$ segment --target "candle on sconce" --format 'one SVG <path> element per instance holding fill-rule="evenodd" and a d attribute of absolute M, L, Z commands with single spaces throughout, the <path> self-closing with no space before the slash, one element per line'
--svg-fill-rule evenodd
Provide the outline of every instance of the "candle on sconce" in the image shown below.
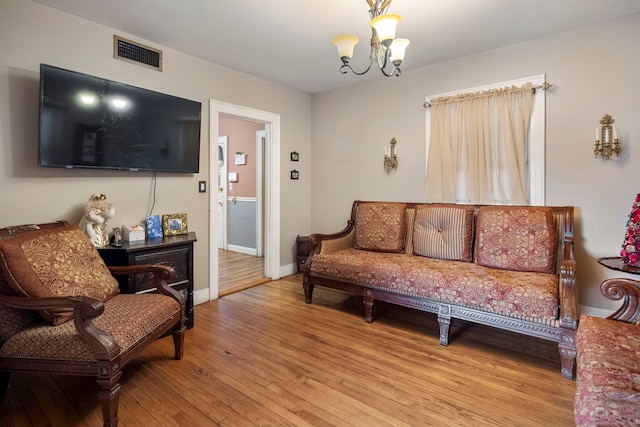
<path fill-rule="evenodd" d="M 599 141 L 600 137 L 599 133 L 599 129 L 597 126 L 596 131 L 596 135 L 595 140 L 598 141 Z"/>
<path fill-rule="evenodd" d="M 619 138 L 617 136 L 616 128 L 612 126 L 613 132 L 613 137 L 614 141 Z"/>

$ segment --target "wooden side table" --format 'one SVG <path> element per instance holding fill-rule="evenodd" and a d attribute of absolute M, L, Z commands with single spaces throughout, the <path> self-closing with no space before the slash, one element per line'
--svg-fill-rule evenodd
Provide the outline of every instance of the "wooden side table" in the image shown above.
<path fill-rule="evenodd" d="M 175 289 L 184 292 L 186 297 L 186 328 L 192 328 L 194 324 L 193 309 L 193 243 L 197 240 L 194 231 L 187 234 L 167 236 L 139 241 L 125 242 L 119 247 L 109 246 L 97 249 L 107 266 L 122 266 L 146 264 L 163 264 L 174 268 L 176 274 L 173 281 L 168 284 Z M 143 274 L 137 274 L 134 278 L 118 277 L 121 293 L 134 293 L 151 292 L 155 290 L 152 284 L 151 278 Z"/>
<path fill-rule="evenodd" d="M 302 271 L 307 258 L 313 248 L 309 241 L 309 236 L 302 236 L 298 235 L 296 239 L 296 261 L 298 274 Z"/>
<path fill-rule="evenodd" d="M 610 269 L 627 273 L 632 274 L 640 275 L 640 267 L 636 267 L 624 265 L 622 261 L 621 257 L 605 257 L 597 259 L 597 262 L 602 265 Z"/>

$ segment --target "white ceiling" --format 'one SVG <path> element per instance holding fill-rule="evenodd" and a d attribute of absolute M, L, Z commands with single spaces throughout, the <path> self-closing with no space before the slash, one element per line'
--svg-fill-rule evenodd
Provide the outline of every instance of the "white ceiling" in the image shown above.
<path fill-rule="evenodd" d="M 361 77 L 339 74 L 340 61 L 331 42 L 333 37 L 345 33 L 355 34 L 362 40 L 356 48 L 352 65 L 359 71 L 367 66 L 370 35 L 367 0 L 278 0 L 270 2 L 251 0 L 33 0 L 38 3 L 129 33 L 146 41 L 178 50 L 272 81 L 312 93 L 324 91 L 382 75 L 376 68 Z M 627 15 L 640 13 L 640 0 L 395 0 L 390 6 L 389 13 L 396 13 L 404 17 L 398 27 L 397 36 L 411 40 L 402 69 L 406 71 L 458 57 L 472 54 Z"/>

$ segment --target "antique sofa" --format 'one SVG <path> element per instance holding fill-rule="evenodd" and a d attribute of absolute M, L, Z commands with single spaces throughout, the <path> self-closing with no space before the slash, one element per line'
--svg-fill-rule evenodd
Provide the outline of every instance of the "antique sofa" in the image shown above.
<path fill-rule="evenodd" d="M 601 292 L 608 298 L 614 300 L 623 300 L 622 307 L 606 319 L 581 315 L 576 340 L 577 353 L 576 374 L 576 392 L 574 408 L 575 419 L 577 427 L 598 426 L 623 426 L 640 425 L 640 282 L 628 279 L 608 279 L 601 284 Z"/>
<path fill-rule="evenodd" d="M 53 223 L 17 226 L 0 229 L 0 411 L 9 384 L 11 372 L 34 372 L 94 376 L 99 386 L 98 397 L 101 404 L 104 426 L 116 426 L 118 422 L 118 403 L 122 387 L 120 383 L 123 367 L 153 341 L 169 333 L 173 335 L 175 359 L 182 359 L 186 313 L 184 297 L 165 284 L 173 276 L 171 267 L 146 265 L 126 267 L 107 267 L 86 235 L 76 226 L 63 221 Z M 142 294 L 120 294 L 118 283 L 113 275 L 151 274 L 158 292 Z"/>
<path fill-rule="evenodd" d="M 573 207 L 491 206 L 377 202 L 354 201 L 346 228 L 334 234 L 313 234 L 308 238 L 312 249 L 304 266 L 303 283 L 306 303 L 311 303 L 315 285 L 337 289 L 363 297 L 366 322 L 373 322 L 376 301 L 383 301 L 437 314 L 441 345 L 448 345 L 451 319 L 470 321 L 557 342 L 561 358 L 562 376 L 573 379 L 575 356 L 576 306 L 575 263 L 573 253 Z"/>

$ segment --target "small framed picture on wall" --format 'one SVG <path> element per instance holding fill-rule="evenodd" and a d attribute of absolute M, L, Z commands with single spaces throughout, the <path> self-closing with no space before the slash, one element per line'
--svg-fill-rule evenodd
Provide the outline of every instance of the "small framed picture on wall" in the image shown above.
<path fill-rule="evenodd" d="M 298 180 L 299 178 L 299 171 L 295 170 L 292 170 L 290 174 L 291 181 L 292 180 Z"/>
<path fill-rule="evenodd" d="M 291 161 L 295 161 L 295 162 L 299 161 L 299 153 L 295 152 L 291 152 L 290 156 Z"/>

